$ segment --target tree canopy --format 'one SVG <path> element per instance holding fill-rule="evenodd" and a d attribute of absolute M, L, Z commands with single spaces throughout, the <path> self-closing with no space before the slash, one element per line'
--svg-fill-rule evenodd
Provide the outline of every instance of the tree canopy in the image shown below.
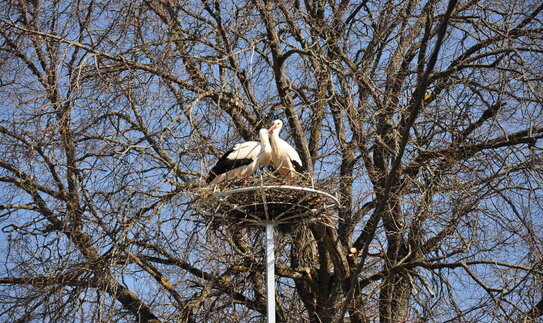
<path fill-rule="evenodd" d="M 262 231 L 223 227 L 209 228 L 194 207 L 210 166 L 235 143 L 255 139 L 259 128 L 268 128 L 275 118 L 286 123 L 282 136 L 298 150 L 307 174 L 330 185 L 329 193 L 338 196 L 342 206 L 333 214 L 337 220 L 329 225 L 305 224 L 277 237 L 277 319 L 292 322 L 415 322 L 536 321 L 543 315 L 543 222 L 542 213 L 543 153 L 543 4 L 537 1 L 410 0 L 198 1 L 185 0 L 81 1 L 4 0 L 0 2 L 0 181 L 0 319 L 11 322 L 52 321 L 127 321 L 152 322 L 259 321 L 266 314 Z"/>

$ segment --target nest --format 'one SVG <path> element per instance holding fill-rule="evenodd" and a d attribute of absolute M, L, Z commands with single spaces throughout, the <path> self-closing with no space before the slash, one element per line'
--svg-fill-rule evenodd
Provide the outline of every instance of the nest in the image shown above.
<path fill-rule="evenodd" d="M 208 219 L 208 224 L 221 225 L 231 225 L 240 224 L 261 226 L 271 221 L 275 225 L 284 227 L 293 224 L 315 221 L 329 222 L 336 217 L 331 216 L 331 210 L 339 206 L 337 198 L 324 191 L 326 184 L 322 183 L 317 186 L 308 178 L 285 179 L 276 177 L 271 174 L 264 174 L 263 176 L 237 181 L 224 182 L 217 186 L 219 190 L 212 193 L 204 190 L 200 191 L 200 198 L 196 203 L 196 207 L 200 214 Z"/>

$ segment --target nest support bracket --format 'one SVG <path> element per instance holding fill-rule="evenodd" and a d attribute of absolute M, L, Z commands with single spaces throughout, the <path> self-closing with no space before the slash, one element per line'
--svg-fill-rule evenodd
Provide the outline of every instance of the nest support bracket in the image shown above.
<path fill-rule="evenodd" d="M 323 221 L 332 217 L 330 214 L 332 209 L 339 207 L 339 200 L 330 194 L 313 188 L 295 186 L 275 185 L 259 185 L 236 188 L 221 192 L 217 192 L 203 199 L 196 203 L 197 210 L 204 216 L 213 219 L 221 219 L 226 223 L 240 223 L 248 225 L 265 226 L 266 272 L 267 306 L 267 323 L 275 323 L 275 287 L 274 226 L 311 221 Z"/>

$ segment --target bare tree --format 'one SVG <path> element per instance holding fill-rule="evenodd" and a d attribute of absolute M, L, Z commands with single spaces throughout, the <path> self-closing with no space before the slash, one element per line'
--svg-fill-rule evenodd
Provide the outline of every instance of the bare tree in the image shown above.
<path fill-rule="evenodd" d="M 307 173 L 319 181 L 326 180 L 341 202 L 334 225 L 306 224 L 280 236 L 277 251 L 277 316 L 280 321 L 307 322 L 507 321 L 534 322 L 543 316 L 542 148 L 539 139 L 543 137 L 543 5 L 536 1 L 357 1 L 158 1 L 5 1 L 0 2 L 0 89 L 3 105 L 0 115 L 0 223 L 2 227 L 2 262 L 0 273 L 0 319 L 17 322 L 52 320 L 109 322 L 114 320 L 150 322 L 257 321 L 266 313 L 261 232 L 240 227 L 210 227 L 192 208 L 210 165 L 233 143 L 254 138 L 258 128 L 269 127 L 273 119 L 282 118 L 288 126 L 286 137 L 299 151 Z"/>

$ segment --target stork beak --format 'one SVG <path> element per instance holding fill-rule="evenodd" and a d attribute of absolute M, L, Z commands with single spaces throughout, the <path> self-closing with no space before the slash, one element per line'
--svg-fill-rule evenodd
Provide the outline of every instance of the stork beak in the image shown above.
<path fill-rule="evenodd" d="M 275 128 L 276 130 L 277 125 L 274 124 L 273 126 L 268 129 L 268 132 L 270 132 L 274 130 Z"/>

